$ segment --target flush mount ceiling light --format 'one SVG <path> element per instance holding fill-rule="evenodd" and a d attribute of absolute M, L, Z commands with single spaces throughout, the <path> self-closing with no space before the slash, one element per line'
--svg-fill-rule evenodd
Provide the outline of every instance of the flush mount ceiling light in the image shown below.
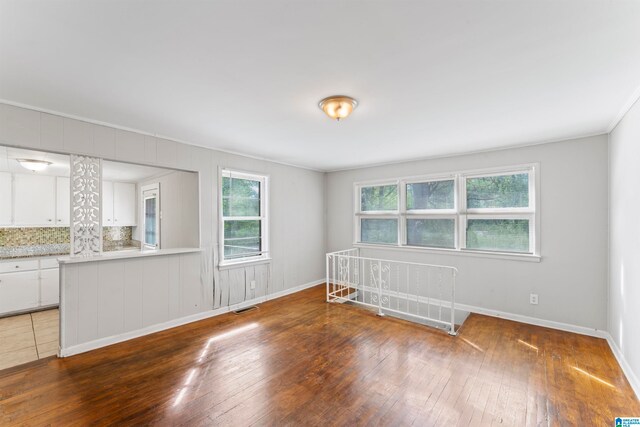
<path fill-rule="evenodd" d="M 353 98 L 346 96 L 331 96 L 321 100 L 318 105 L 320 109 L 324 111 L 329 117 L 338 121 L 349 116 L 357 106 L 358 102 Z"/>
<path fill-rule="evenodd" d="M 34 172 L 41 171 L 53 163 L 47 161 L 30 159 L 16 159 L 20 164 L 23 167 Z"/>

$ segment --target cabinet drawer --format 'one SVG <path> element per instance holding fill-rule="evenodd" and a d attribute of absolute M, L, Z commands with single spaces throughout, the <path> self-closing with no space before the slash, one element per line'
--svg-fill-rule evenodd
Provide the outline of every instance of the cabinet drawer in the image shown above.
<path fill-rule="evenodd" d="M 56 268 L 60 267 L 56 257 L 52 258 L 44 258 L 40 260 L 40 268 L 43 269 Z"/>
<path fill-rule="evenodd" d="M 9 261 L 0 263 L 0 273 L 4 273 L 17 272 L 25 271 L 38 270 L 39 266 L 39 260 L 28 260 L 26 261 Z"/>

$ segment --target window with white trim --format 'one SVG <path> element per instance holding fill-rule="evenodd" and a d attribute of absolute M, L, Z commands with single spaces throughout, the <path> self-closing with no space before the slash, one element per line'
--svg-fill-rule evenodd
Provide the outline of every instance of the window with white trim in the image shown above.
<path fill-rule="evenodd" d="M 221 170 L 220 207 L 221 264 L 253 261 L 268 258 L 268 223 L 267 218 L 268 176 L 228 170 Z"/>
<path fill-rule="evenodd" d="M 355 242 L 364 244 L 466 251 L 474 251 L 520 254 L 536 254 L 535 164 L 511 168 L 463 172 L 434 176 L 406 178 L 370 183 L 356 184 L 355 228 L 356 232 Z"/>

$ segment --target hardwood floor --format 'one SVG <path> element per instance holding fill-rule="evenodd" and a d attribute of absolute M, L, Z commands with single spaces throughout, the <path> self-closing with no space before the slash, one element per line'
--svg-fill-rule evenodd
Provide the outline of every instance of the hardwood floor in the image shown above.
<path fill-rule="evenodd" d="M 322 286 L 262 304 L 258 310 L 212 318 L 66 359 L 48 358 L 0 372 L 0 425 L 267 425 L 492 425 L 613 425 L 614 416 L 640 416 L 640 405 L 604 340 L 477 315 L 470 315 L 457 338 L 446 333 L 393 318 L 379 318 L 362 308 L 325 303 Z"/>

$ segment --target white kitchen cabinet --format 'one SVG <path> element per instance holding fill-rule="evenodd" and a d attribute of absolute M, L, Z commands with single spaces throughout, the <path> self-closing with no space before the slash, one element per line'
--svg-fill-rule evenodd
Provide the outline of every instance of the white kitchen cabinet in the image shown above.
<path fill-rule="evenodd" d="M 57 259 L 53 257 L 17 259 L 0 262 L 0 315 L 9 313 L 32 310 L 41 307 L 59 305 L 59 272 Z"/>
<path fill-rule="evenodd" d="M 12 177 L 10 173 L 6 172 L 0 172 L 0 225 L 11 225 L 12 221 L 12 207 L 13 203 L 12 196 Z"/>
<path fill-rule="evenodd" d="M 56 196 L 56 178 L 53 176 L 49 176 L 25 174 L 14 174 L 14 224 L 25 226 L 55 226 Z"/>
<path fill-rule="evenodd" d="M 113 216 L 114 212 L 114 202 L 113 183 L 108 181 L 103 181 L 102 186 L 102 226 L 114 226 L 114 220 Z"/>
<path fill-rule="evenodd" d="M 103 181 L 102 188 L 102 226 L 136 226 L 136 185 L 131 183 L 126 183 Z"/>
<path fill-rule="evenodd" d="M 70 178 L 64 177 L 56 177 L 56 226 L 69 226 L 70 222 Z"/>
<path fill-rule="evenodd" d="M 59 268 L 50 269 L 40 270 L 40 298 L 39 305 L 44 306 L 55 305 L 59 303 Z"/>
<path fill-rule="evenodd" d="M 39 272 L 36 270 L 24 272 L 0 274 L 0 313 L 14 312 L 28 309 L 38 307 L 39 303 L 39 295 L 40 287 Z"/>
<path fill-rule="evenodd" d="M 114 226 L 132 226 L 136 225 L 136 185 L 129 183 L 121 183 L 115 182 L 113 185 L 113 208 Z"/>

